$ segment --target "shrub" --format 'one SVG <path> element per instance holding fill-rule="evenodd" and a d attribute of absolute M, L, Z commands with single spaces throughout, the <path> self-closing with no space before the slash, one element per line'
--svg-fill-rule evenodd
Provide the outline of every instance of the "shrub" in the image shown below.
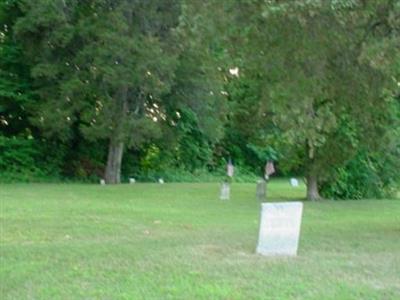
<path fill-rule="evenodd" d="M 21 137 L 7 137 L 0 135 L 0 181 L 5 182 L 11 182 L 18 181 L 27 182 L 48 180 L 49 178 L 55 179 L 59 176 L 64 155 L 63 147 L 58 147 L 49 141 L 43 142 L 34 138 L 29 139 Z"/>
<path fill-rule="evenodd" d="M 325 198 L 340 199 L 383 198 L 394 197 L 399 186 L 400 178 L 400 174 L 398 171 L 400 167 L 399 154 L 389 154 L 360 152 L 343 167 L 335 169 L 334 181 L 324 183 L 321 188 L 321 193 Z"/>

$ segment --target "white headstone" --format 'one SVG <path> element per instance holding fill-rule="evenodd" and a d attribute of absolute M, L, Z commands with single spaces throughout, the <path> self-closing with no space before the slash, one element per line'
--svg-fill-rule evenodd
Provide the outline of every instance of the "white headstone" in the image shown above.
<path fill-rule="evenodd" d="M 299 183 L 297 179 L 295 178 L 291 178 L 290 181 L 291 186 L 294 187 L 298 187 L 299 185 Z"/>
<path fill-rule="evenodd" d="M 160 184 L 164 184 L 164 180 L 161 178 L 160 177 L 158 181 Z"/>
<path fill-rule="evenodd" d="M 298 247 L 303 206 L 303 202 L 281 202 L 279 203 L 263 203 L 262 206 L 258 245 L 257 248 L 257 253 L 268 256 L 296 256 Z"/>
<path fill-rule="evenodd" d="M 230 187 L 229 183 L 225 182 L 223 182 L 221 186 L 220 199 L 223 200 L 229 200 L 230 198 Z"/>
<path fill-rule="evenodd" d="M 105 185 L 105 180 L 104 179 L 100 179 L 100 183 L 101 185 Z"/>
<path fill-rule="evenodd" d="M 129 178 L 129 183 L 132 184 L 136 182 L 135 178 Z"/>

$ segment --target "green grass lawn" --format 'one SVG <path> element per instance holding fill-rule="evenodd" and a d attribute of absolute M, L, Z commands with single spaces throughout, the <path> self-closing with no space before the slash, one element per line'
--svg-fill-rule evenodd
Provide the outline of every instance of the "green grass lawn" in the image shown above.
<path fill-rule="evenodd" d="M 317 203 L 305 202 L 299 253 L 297 258 L 267 258 L 254 254 L 257 241 L 260 205 L 255 199 L 255 184 L 232 184 L 232 200 L 224 202 L 218 199 L 218 184 L 142 184 L 111 186 L 68 184 L 20 184 L 0 185 L 1 248 L 0 275 L 1 299 L 324 299 L 400 299 L 400 200 L 328 201 Z M 293 188 L 285 181 L 274 181 L 269 186 L 269 199 L 293 200 L 304 198 L 304 187 Z"/>

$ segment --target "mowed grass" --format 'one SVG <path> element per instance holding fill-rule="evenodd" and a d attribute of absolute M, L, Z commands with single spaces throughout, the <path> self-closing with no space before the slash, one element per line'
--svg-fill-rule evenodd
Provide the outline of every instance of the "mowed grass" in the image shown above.
<path fill-rule="evenodd" d="M 1 299 L 309 299 L 400 299 L 400 200 L 326 201 L 319 203 L 305 202 L 299 252 L 296 258 L 268 258 L 255 254 L 258 231 L 260 205 L 255 198 L 255 184 L 232 184 L 232 200 L 224 202 L 218 199 L 219 184 L 142 184 L 111 186 L 68 184 L 26 184 L 0 185 L 1 225 L 1 267 L 0 271 Z M 292 188 L 287 181 L 276 180 L 269 185 L 269 199 L 293 201 L 304 197 L 304 187 Z"/>

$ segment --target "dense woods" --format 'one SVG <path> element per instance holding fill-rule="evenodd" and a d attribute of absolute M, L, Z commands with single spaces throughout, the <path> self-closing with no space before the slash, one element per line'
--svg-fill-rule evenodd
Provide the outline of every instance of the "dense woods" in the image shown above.
<path fill-rule="evenodd" d="M 160 177 L 175 181 L 211 180 L 223 174 L 227 159 L 232 159 L 244 181 L 260 175 L 267 159 L 275 161 L 279 175 L 305 177 L 309 199 L 382 197 L 392 194 L 399 187 L 400 151 L 400 0 L 365 1 L 351 0 L 280 1 L 248 0 L 236 1 L 140 0 L 0 0 L 0 181 L 98 180 L 103 177 L 107 183 L 119 183 L 133 177 L 143 181 L 153 181 Z"/>

